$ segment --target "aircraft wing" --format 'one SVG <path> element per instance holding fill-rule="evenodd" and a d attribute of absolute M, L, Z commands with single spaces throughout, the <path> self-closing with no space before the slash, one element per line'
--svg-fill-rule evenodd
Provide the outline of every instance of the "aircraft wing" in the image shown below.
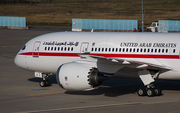
<path fill-rule="evenodd" d="M 134 59 L 130 58 L 132 59 L 126 58 L 120 58 L 106 57 L 99 55 L 88 53 L 83 53 L 79 54 L 79 55 L 85 58 L 94 58 L 100 60 L 105 60 L 111 62 L 115 62 L 119 64 L 126 65 L 132 65 L 136 68 L 140 68 L 138 69 L 143 68 L 151 69 L 164 70 L 171 70 L 174 69 L 168 66 L 163 65 L 160 63 L 156 63 L 152 62 L 152 63 L 139 60 L 138 58 L 138 60 Z"/>

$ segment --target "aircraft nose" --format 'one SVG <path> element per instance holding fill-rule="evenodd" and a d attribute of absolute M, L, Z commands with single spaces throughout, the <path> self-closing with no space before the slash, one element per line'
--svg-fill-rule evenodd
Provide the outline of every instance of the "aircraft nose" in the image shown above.
<path fill-rule="evenodd" d="M 18 59 L 18 54 L 17 54 L 14 59 L 14 63 L 18 66 L 19 66 L 19 59 L 18 61 L 19 57 Z"/>
<path fill-rule="evenodd" d="M 17 54 L 15 58 L 14 57 L 14 62 L 18 67 L 22 67 L 23 63 L 22 65 L 22 57 L 21 59 L 20 55 Z"/>

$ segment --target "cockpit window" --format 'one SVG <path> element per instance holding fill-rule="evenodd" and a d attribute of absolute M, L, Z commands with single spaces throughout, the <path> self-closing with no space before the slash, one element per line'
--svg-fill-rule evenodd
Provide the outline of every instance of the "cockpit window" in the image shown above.
<path fill-rule="evenodd" d="M 25 50 L 26 46 L 25 44 L 22 48 L 22 50 Z"/>

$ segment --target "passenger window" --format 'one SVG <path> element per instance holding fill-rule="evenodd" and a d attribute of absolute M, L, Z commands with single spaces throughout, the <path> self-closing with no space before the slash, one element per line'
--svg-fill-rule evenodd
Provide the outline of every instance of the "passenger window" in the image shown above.
<path fill-rule="evenodd" d="M 137 52 L 139 52 L 139 48 L 137 48 Z"/>
<path fill-rule="evenodd" d="M 136 49 L 134 47 L 133 51 L 134 53 Z"/>
<path fill-rule="evenodd" d="M 60 47 L 58 47 L 58 52 L 60 49 Z"/>
<path fill-rule="evenodd" d="M 111 50 L 111 48 L 109 48 L 109 53 Z"/>
<path fill-rule="evenodd" d="M 63 47 L 61 47 L 61 51 L 63 51 Z"/>
<path fill-rule="evenodd" d="M 114 52 L 114 48 L 112 48 L 112 52 Z"/>
<path fill-rule="evenodd" d="M 71 51 L 73 51 L 73 47 L 71 47 Z"/>
<path fill-rule="evenodd" d="M 56 52 L 56 47 L 54 49 Z"/>
<path fill-rule="evenodd" d="M 48 52 L 50 49 L 50 47 L 48 47 Z"/>
<path fill-rule="evenodd" d="M 162 53 L 164 53 L 164 49 L 162 49 Z"/>
<path fill-rule="evenodd" d="M 53 47 L 51 47 L 51 52 L 53 49 Z"/>
<path fill-rule="evenodd" d="M 119 48 L 119 52 L 121 52 L 121 48 Z"/>
<path fill-rule="evenodd" d="M 168 53 L 168 49 L 166 49 L 166 53 Z"/>
<path fill-rule="evenodd" d="M 161 50 L 160 48 L 158 52 L 159 52 L 160 54 Z"/>
<path fill-rule="evenodd" d="M 100 53 L 100 48 L 98 50 Z"/>
<path fill-rule="evenodd" d="M 126 52 L 128 52 L 128 48 L 127 47 Z"/>
<path fill-rule="evenodd" d="M 102 53 L 104 50 L 104 48 L 102 48 Z"/>
<path fill-rule="evenodd" d="M 147 52 L 150 52 L 150 49 L 148 49 Z"/>
<path fill-rule="evenodd" d="M 107 48 L 105 50 L 107 53 Z"/>
<path fill-rule="evenodd" d="M 70 51 L 70 47 L 68 47 L 68 51 Z"/>
<path fill-rule="evenodd" d="M 91 51 L 95 50 L 94 49 L 93 47 Z"/>
<path fill-rule="evenodd" d="M 45 47 L 45 51 L 47 48 L 48 47 Z"/>
<path fill-rule="evenodd" d="M 95 48 L 95 51 L 97 51 L 97 48 Z"/>
<path fill-rule="evenodd" d="M 141 52 L 144 50 L 141 48 L 140 51 Z"/>
<path fill-rule="evenodd" d="M 155 49 L 155 54 L 157 51 L 157 49 Z"/>
<path fill-rule="evenodd" d="M 175 49 L 173 49 L 173 53 L 175 53 Z"/>
<path fill-rule="evenodd" d="M 144 49 L 144 52 L 146 52 L 146 49 Z"/>
<path fill-rule="evenodd" d="M 65 46 L 64 51 L 66 51 L 66 47 Z"/>
<path fill-rule="evenodd" d="M 132 52 L 132 48 L 131 47 L 129 51 Z"/>
<path fill-rule="evenodd" d="M 116 48 L 116 53 L 118 50 L 118 48 Z"/>
<path fill-rule="evenodd" d="M 122 51 L 123 51 L 124 53 L 125 49 L 124 47 Z"/>
<path fill-rule="evenodd" d="M 151 49 L 151 52 L 153 52 L 153 49 Z"/>

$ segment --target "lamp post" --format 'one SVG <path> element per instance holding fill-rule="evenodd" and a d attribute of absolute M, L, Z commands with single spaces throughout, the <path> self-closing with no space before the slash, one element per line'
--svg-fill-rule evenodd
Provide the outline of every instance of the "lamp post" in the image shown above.
<path fill-rule="evenodd" d="M 144 32 L 143 23 L 143 0 L 142 1 L 142 32 Z"/>

